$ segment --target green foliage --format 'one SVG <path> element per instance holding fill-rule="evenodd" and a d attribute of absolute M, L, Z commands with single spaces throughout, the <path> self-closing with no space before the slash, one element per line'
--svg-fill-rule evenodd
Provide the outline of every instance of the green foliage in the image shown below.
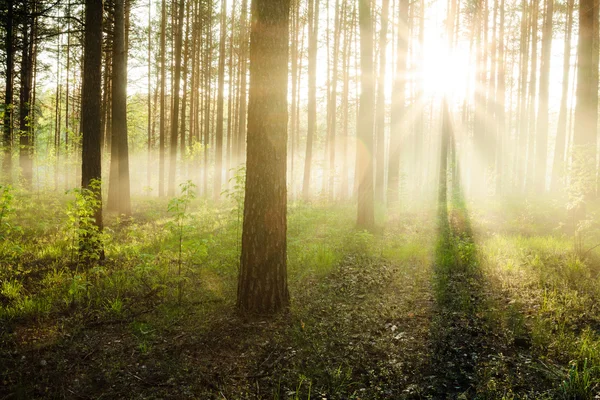
<path fill-rule="evenodd" d="M 168 212 L 172 214 L 175 219 L 168 225 L 178 240 L 177 245 L 177 275 L 178 279 L 177 290 L 177 298 L 180 303 L 182 299 L 184 279 L 182 275 L 183 256 L 184 246 L 184 237 L 185 233 L 190 231 L 189 220 L 190 222 L 190 215 L 188 209 L 191 202 L 196 196 L 195 191 L 196 186 L 189 179 L 187 182 L 180 184 L 181 192 L 180 196 L 174 198 L 169 201 L 168 208 Z"/>
<path fill-rule="evenodd" d="M 589 367 L 587 359 L 583 359 L 583 363 L 575 361 L 571 362 L 567 377 L 563 382 L 561 386 L 562 395 L 565 400 L 569 400 L 573 399 L 580 400 L 589 400 L 597 398 L 594 394 L 600 387 L 600 380 L 598 366 L 594 367 Z"/>
<path fill-rule="evenodd" d="M 79 188 L 73 189 L 68 192 L 75 195 L 74 200 L 70 201 L 67 206 L 67 223 L 68 229 L 71 233 L 70 250 L 72 261 L 91 263 L 98 261 L 101 257 L 103 252 L 105 238 L 96 223 L 95 215 L 102 205 L 102 201 L 97 194 L 100 189 L 102 183 L 98 180 L 94 180 L 90 183 L 89 188 Z"/>
<path fill-rule="evenodd" d="M 6 186 L 0 184 L 0 240 L 4 240 L 8 234 L 12 229 L 12 225 L 7 221 L 10 216 L 14 211 L 14 197 L 12 192 L 12 188 L 10 185 Z"/>

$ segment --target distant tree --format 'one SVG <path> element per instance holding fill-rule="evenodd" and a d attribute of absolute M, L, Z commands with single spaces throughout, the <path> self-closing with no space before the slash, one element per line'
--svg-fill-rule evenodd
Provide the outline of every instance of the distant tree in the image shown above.
<path fill-rule="evenodd" d="M 166 73 L 166 23 L 167 19 L 166 0 L 162 0 L 161 5 L 161 20 L 160 43 L 160 69 L 161 73 L 160 86 L 160 106 L 159 149 L 159 175 L 158 179 L 159 187 L 159 196 L 165 196 L 165 190 L 164 178 L 165 172 L 165 148 L 166 126 Z"/>
<path fill-rule="evenodd" d="M 537 121 L 536 154 L 535 176 L 534 183 L 536 193 L 544 192 L 546 187 L 546 175 L 548 133 L 548 126 L 549 122 L 548 113 L 549 107 L 548 100 L 549 94 L 551 49 L 552 41 L 553 11 L 554 0 L 545 0 L 546 4 L 545 8 L 541 49 L 541 59 L 539 85 L 539 99 Z"/>
<path fill-rule="evenodd" d="M 316 81 L 318 42 L 319 3 L 319 0 L 308 0 L 308 85 L 307 136 L 303 183 L 302 195 L 304 200 L 308 200 L 310 195 L 311 170 L 312 162 L 313 143 L 317 129 L 317 113 L 316 90 Z"/>
<path fill-rule="evenodd" d="M 128 136 L 127 123 L 127 56 L 125 26 L 125 0 L 115 0 L 114 11 L 114 22 L 112 68 L 112 100 L 111 104 L 112 124 L 111 157 L 107 205 L 109 209 L 124 215 L 131 215 Z"/>
<path fill-rule="evenodd" d="M 215 144 L 215 159 L 214 188 L 214 199 L 219 200 L 221 193 L 223 161 L 223 143 L 224 121 L 224 86 L 225 68 L 226 54 L 225 50 L 226 40 L 226 4 L 225 0 L 221 0 L 221 13 L 220 36 L 219 49 L 217 101 L 216 129 Z"/>
<path fill-rule="evenodd" d="M 237 306 L 242 312 L 268 314 L 285 309 L 289 303 L 289 295 L 287 286 L 286 241 L 287 222 L 286 218 L 287 198 L 286 192 L 287 134 L 288 104 L 287 100 L 290 0 L 253 0 L 250 51 L 250 83 L 248 109 L 248 129 L 247 162 L 241 258 L 238 286 Z"/>
<path fill-rule="evenodd" d="M 408 20 L 409 16 L 409 0 L 399 0 L 397 44 L 396 57 L 396 71 L 394 81 L 394 89 L 392 93 L 392 105 L 391 122 L 390 141 L 388 163 L 388 203 L 393 204 L 397 202 L 398 198 L 400 171 L 401 140 L 404 129 L 403 128 L 407 114 L 405 103 L 406 82 L 409 38 Z"/>
<path fill-rule="evenodd" d="M 567 108 L 571 57 L 571 44 L 573 21 L 574 0 L 567 0 L 567 8 L 565 14 L 565 34 L 563 54 L 563 73 L 561 91 L 561 100 L 557 125 L 557 130 L 552 171 L 551 180 L 551 191 L 554 192 L 558 191 L 564 183 L 563 176 L 565 171 L 564 168 L 566 136 L 567 132 L 567 116 L 568 112 Z"/>
<path fill-rule="evenodd" d="M 4 182 L 11 183 L 12 161 L 12 148 L 13 106 L 14 88 L 13 84 L 14 64 L 14 7 L 13 0 L 7 0 L 7 9 L 5 29 L 5 51 L 6 55 L 5 84 L 4 114 L 3 121 L 3 161 L 2 168 Z"/>
<path fill-rule="evenodd" d="M 33 49 L 34 47 L 34 9 L 30 6 L 34 3 L 27 1 L 24 3 L 23 16 L 21 26 L 21 55 L 20 78 L 19 113 L 19 162 L 21 170 L 21 174 L 25 188 L 31 189 L 33 173 L 33 140 L 31 118 L 32 84 L 33 77 L 34 55 Z"/>
<path fill-rule="evenodd" d="M 182 58 L 182 42 L 184 26 L 185 0 L 180 0 L 178 6 L 177 29 L 176 31 L 174 49 L 174 64 L 172 104 L 170 123 L 170 147 L 168 189 L 168 196 L 175 196 L 176 178 L 177 144 L 179 134 L 178 132 L 180 101 L 180 89 Z"/>
<path fill-rule="evenodd" d="M 376 117 L 375 125 L 376 129 L 375 141 L 376 145 L 375 157 L 376 159 L 375 178 L 375 201 L 381 204 L 384 200 L 384 192 L 385 184 L 384 180 L 385 174 L 385 116 L 386 112 L 385 95 L 387 39 L 388 24 L 389 0 L 382 0 L 381 21 L 381 26 L 379 34 L 379 72 L 377 80 Z"/>
<path fill-rule="evenodd" d="M 373 177 L 373 142 L 374 108 L 373 49 L 373 25 L 371 15 L 370 0 L 359 0 L 360 51 L 361 89 L 360 97 L 357 151 L 357 159 L 356 172 L 358 176 L 358 203 L 357 226 L 362 229 L 372 229 L 374 225 L 374 200 Z"/>

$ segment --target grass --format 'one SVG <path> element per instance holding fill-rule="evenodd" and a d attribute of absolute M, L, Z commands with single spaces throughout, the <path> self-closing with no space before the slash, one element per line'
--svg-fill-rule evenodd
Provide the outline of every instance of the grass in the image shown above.
<path fill-rule="evenodd" d="M 440 214 L 432 207 L 406 207 L 379 217 L 383 228 L 375 234 L 354 230 L 355 210 L 353 204 L 290 203 L 288 219 L 288 278 L 292 302 L 290 312 L 268 320 L 247 320 L 234 310 L 241 229 L 235 200 L 217 205 L 195 198 L 186 210 L 185 229 L 170 229 L 176 221 L 164 200 L 135 199 L 136 211 L 130 220 L 107 215 L 105 238 L 106 260 L 86 268 L 72 254 L 74 233 L 66 212 L 69 198 L 49 193 L 36 197 L 15 191 L 3 219 L 0 260 L 0 398 L 74 398 L 363 399 L 417 398 L 538 399 L 593 399 L 600 391 L 600 259 L 596 250 L 577 255 L 567 228 L 548 218 L 558 203 L 533 203 L 521 208 L 511 201 L 493 203 L 483 208 L 458 200 L 449 205 L 447 213 Z M 590 230 L 585 243 L 591 248 L 600 236 Z"/>

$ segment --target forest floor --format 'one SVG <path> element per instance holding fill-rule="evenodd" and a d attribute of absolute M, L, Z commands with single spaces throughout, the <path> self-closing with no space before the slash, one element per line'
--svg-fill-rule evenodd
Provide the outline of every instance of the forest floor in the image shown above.
<path fill-rule="evenodd" d="M 240 229 L 238 210 L 234 205 L 215 207 L 197 200 L 175 226 L 164 202 L 140 200 L 133 220 L 107 217 L 106 261 L 84 269 L 73 256 L 73 229 L 64 199 L 40 202 L 16 193 L 4 226 L 0 255 L 0 399 L 64 398 L 75 399 L 472 399 L 600 399 L 600 259 L 594 250 L 575 251 L 566 221 L 565 207 L 556 202 L 526 203 L 508 200 L 490 203 L 484 210 L 456 198 L 446 210 L 409 206 L 380 220 L 382 229 L 375 234 L 355 231 L 353 205 L 292 204 L 289 211 L 288 270 L 292 304 L 289 312 L 272 319 L 245 319 L 234 312 Z M 586 237 L 589 249 L 600 236 L 590 228 Z"/>

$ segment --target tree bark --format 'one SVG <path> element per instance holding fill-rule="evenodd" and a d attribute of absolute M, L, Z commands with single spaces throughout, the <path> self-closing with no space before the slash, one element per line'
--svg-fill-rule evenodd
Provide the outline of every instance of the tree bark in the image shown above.
<path fill-rule="evenodd" d="M 289 295 L 287 286 L 286 243 L 287 222 L 286 217 L 286 152 L 288 107 L 287 100 L 289 31 L 288 21 L 290 0 L 253 0 L 250 53 L 250 88 L 248 108 L 248 146 L 242 245 L 237 304 L 240 312 L 255 314 L 270 314 L 286 309 L 289 303 Z"/>
<path fill-rule="evenodd" d="M 97 17 L 102 15 L 102 0 L 85 0 L 84 61 L 83 59 L 84 78 L 82 96 L 82 188 L 89 188 L 93 180 L 101 181 L 101 110 L 100 106 L 101 100 L 102 37 L 102 18 Z M 101 230 L 103 225 L 102 216 L 102 210 L 101 205 L 95 212 L 95 224 Z M 101 188 L 99 184 L 95 190 L 96 195 L 101 203 Z"/>

